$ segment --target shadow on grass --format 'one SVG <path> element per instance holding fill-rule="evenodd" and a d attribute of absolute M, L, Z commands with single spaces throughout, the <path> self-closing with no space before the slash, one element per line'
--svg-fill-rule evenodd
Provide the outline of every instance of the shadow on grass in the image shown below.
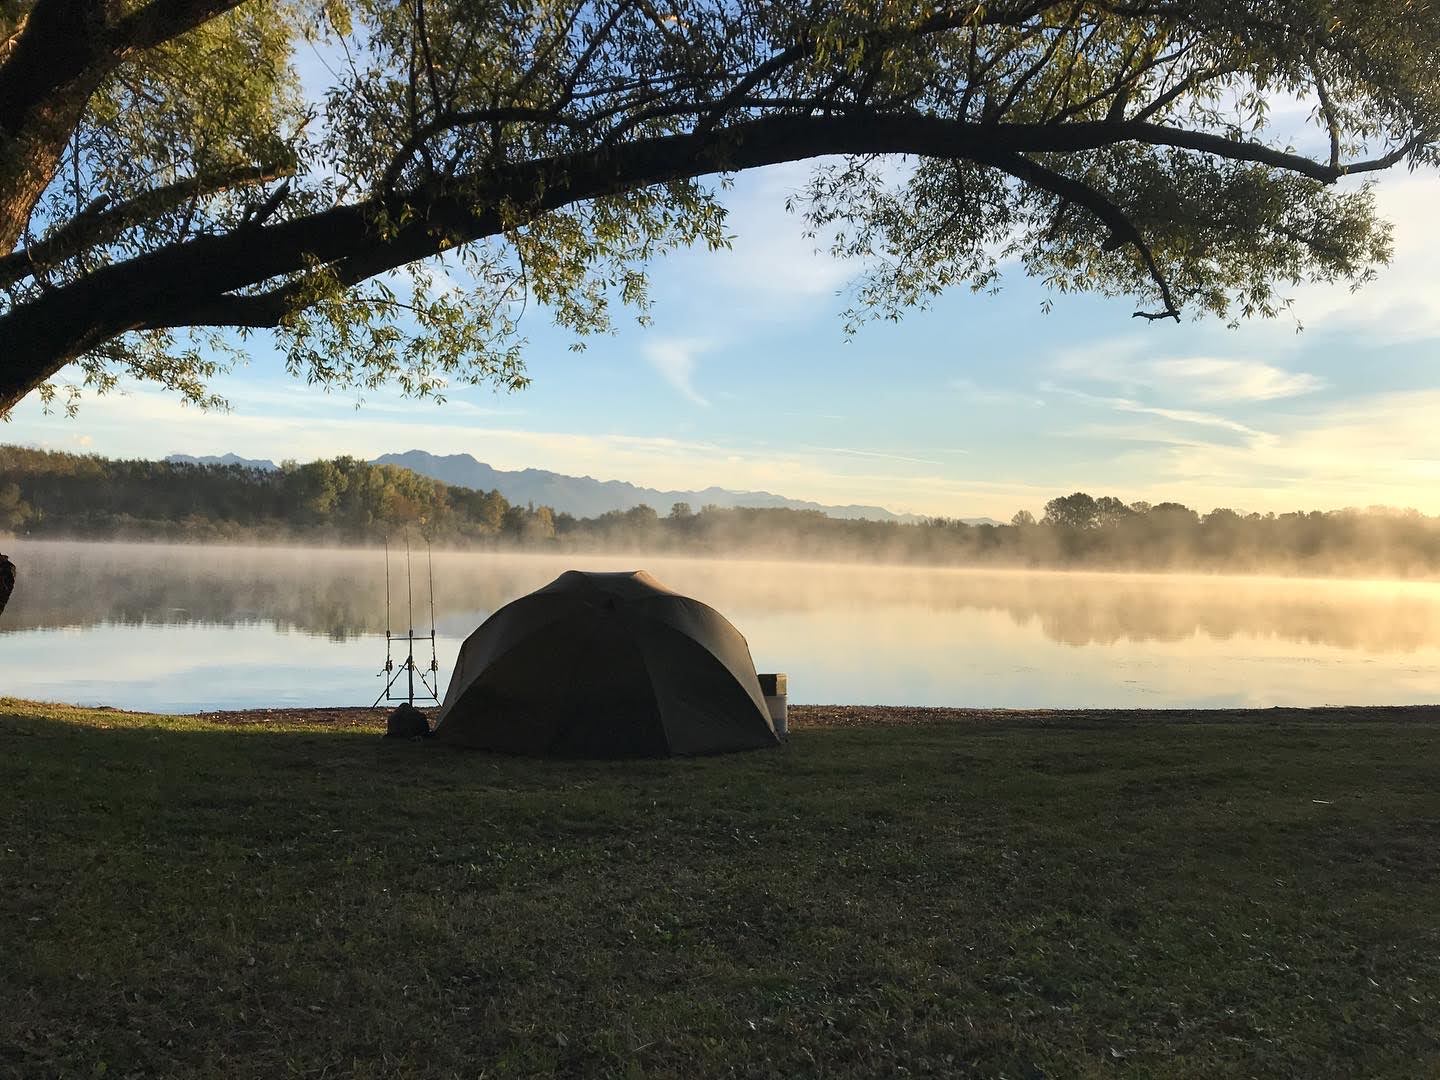
<path fill-rule="evenodd" d="M 0 1074 L 174 1074 L 529 1075 L 891 1074 L 898 1071 L 1017 1076 L 1417 1075 L 1440 1068 L 1440 942 L 1431 912 L 1440 909 L 1440 732 L 1430 726 L 1371 724 L 1120 726 L 1059 731 L 1035 725 L 802 731 L 780 750 L 704 759 L 603 763 L 518 760 L 345 730 L 220 728 L 188 721 L 0 713 L 0 925 Z"/>

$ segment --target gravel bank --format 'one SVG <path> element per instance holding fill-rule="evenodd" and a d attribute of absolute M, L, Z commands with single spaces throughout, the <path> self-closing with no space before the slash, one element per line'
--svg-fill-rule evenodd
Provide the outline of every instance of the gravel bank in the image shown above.
<path fill-rule="evenodd" d="M 867 705 L 798 705 L 789 707 L 790 730 L 857 727 L 962 724 L 997 726 L 1029 725 L 1063 727 L 1085 727 L 1167 723 L 1256 723 L 1269 725 L 1314 722 L 1440 723 L 1440 706 L 1348 707 L 1243 709 L 1190 709 L 1150 710 L 1090 709 L 1065 710 L 981 709 Z M 209 722 L 241 725 L 302 724 L 325 728 L 356 728 L 383 731 L 387 709 L 332 707 L 291 709 L 286 708 L 204 712 L 193 715 Z"/>

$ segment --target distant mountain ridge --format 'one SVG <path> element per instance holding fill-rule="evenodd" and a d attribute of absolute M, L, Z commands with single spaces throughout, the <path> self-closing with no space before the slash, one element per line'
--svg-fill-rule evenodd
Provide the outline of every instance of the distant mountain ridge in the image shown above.
<path fill-rule="evenodd" d="M 247 459 L 232 453 L 221 455 L 194 456 L 185 454 L 175 453 L 167 456 L 164 461 L 170 463 L 204 465 L 238 466 L 266 471 L 273 471 L 277 469 L 277 465 L 269 459 Z"/>
<path fill-rule="evenodd" d="M 495 468 L 467 454 L 437 455 L 419 449 L 398 453 L 386 453 L 372 460 L 374 464 L 393 464 L 446 484 L 478 490 L 498 490 L 511 504 L 544 506 L 585 519 L 610 511 L 649 505 L 663 516 L 675 502 L 689 503 L 695 512 L 706 506 L 791 509 L 818 511 L 834 518 L 913 523 L 924 519 L 917 515 L 896 513 L 883 507 L 857 504 L 827 505 L 761 491 L 737 491 L 713 486 L 698 490 L 661 491 L 621 481 L 572 476 L 539 469 L 505 470 Z M 269 459 L 250 459 L 232 453 L 196 456 L 174 453 L 163 459 L 168 462 L 197 465 L 236 466 L 266 471 L 279 467 Z M 961 518 L 969 524 L 1000 524 L 991 518 Z"/>
<path fill-rule="evenodd" d="M 386 454 L 374 459 L 376 464 L 394 464 L 448 484 L 482 490 L 498 490 L 510 503 L 544 505 L 585 519 L 613 510 L 626 510 L 645 503 L 663 515 L 677 502 L 689 503 L 695 512 L 707 505 L 730 507 L 784 508 L 819 511 L 836 518 L 908 522 L 921 520 L 916 515 L 898 514 L 881 507 L 862 505 L 830 506 L 764 492 L 740 492 L 716 487 L 687 491 L 662 491 L 615 480 L 603 481 L 588 477 L 576 477 L 533 468 L 514 471 L 496 469 L 468 454 L 436 455 L 420 450 Z"/>

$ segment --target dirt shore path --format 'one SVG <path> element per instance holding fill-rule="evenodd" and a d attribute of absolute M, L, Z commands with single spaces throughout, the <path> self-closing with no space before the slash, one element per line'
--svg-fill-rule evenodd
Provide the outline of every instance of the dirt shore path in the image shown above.
<path fill-rule="evenodd" d="M 1180 709 L 1158 710 L 1097 709 L 983 709 L 900 706 L 798 705 L 789 707 L 790 730 L 883 726 L 904 726 L 959 723 L 993 726 L 1028 725 L 1064 727 L 1090 727 L 1166 723 L 1239 723 L 1276 724 L 1322 722 L 1440 723 L 1440 705 L 1245 709 Z M 242 725 L 267 724 L 302 724 L 333 728 L 384 729 L 386 710 L 348 707 L 255 709 L 196 713 L 195 717 L 212 722 Z"/>

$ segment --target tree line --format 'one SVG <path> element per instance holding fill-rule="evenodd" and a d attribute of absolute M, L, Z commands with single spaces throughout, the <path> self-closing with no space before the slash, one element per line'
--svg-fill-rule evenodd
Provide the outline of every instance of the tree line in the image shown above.
<path fill-rule="evenodd" d="M 0 531 L 35 537 L 182 541 L 374 543 L 406 527 L 440 545 L 557 551 L 586 550 L 852 558 L 937 564 L 1111 569 L 1210 570 L 1428 575 L 1440 572 L 1440 518 L 1385 508 L 1259 514 L 1218 508 L 1202 514 L 1178 502 L 1145 503 L 1079 492 L 1049 500 L 1040 517 L 1021 509 L 1007 525 L 972 524 L 942 516 L 909 523 L 831 518 L 816 510 L 673 505 L 665 514 L 645 505 L 582 519 L 544 506 L 511 504 L 500 492 L 453 487 L 403 468 L 343 457 L 306 463 L 286 462 L 276 469 L 105 458 L 0 445 Z"/>

